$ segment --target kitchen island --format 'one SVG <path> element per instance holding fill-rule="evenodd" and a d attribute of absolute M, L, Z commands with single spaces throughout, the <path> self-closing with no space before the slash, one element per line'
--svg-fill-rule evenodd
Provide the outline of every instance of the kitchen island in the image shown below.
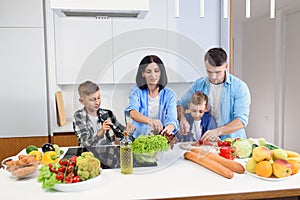
<path fill-rule="evenodd" d="M 1 199 L 26 199 L 35 200 L 84 199 L 88 198 L 93 199 L 186 199 L 257 199 L 283 197 L 295 197 L 300 196 L 300 174 L 294 175 L 285 180 L 271 181 L 259 179 L 246 174 L 234 174 L 233 179 L 227 179 L 208 170 L 190 161 L 184 159 L 183 154 L 185 151 L 180 149 L 178 143 L 174 149 L 164 154 L 162 160 L 159 162 L 157 167 L 135 168 L 133 174 L 129 175 L 121 175 L 119 169 L 103 169 L 101 178 L 94 182 L 92 188 L 84 191 L 70 192 L 48 191 L 41 188 L 41 183 L 37 183 L 37 172 L 35 176 L 25 179 L 16 180 L 12 178 L 2 169 L 0 171 L 0 177 Z M 24 153 L 23 150 L 20 154 Z"/>

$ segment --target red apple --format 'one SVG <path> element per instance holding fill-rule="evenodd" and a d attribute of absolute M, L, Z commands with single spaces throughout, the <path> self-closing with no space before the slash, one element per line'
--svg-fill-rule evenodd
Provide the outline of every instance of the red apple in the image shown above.
<path fill-rule="evenodd" d="M 280 159 L 278 159 L 274 161 L 273 166 L 273 174 L 278 178 L 286 177 L 291 175 L 292 173 L 292 167 L 288 161 L 286 160 Z"/>

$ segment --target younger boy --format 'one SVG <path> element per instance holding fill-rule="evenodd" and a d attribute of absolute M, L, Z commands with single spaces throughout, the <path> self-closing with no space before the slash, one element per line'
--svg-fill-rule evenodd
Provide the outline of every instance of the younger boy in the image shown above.
<path fill-rule="evenodd" d="M 185 116 L 190 125 L 190 133 L 192 134 L 185 135 L 181 134 L 177 134 L 177 139 L 182 142 L 187 141 L 199 141 L 204 133 L 208 130 L 209 130 L 213 129 L 217 127 L 215 119 L 206 111 L 208 111 L 208 107 L 207 105 L 208 101 L 208 97 L 203 93 L 198 91 L 199 92 L 196 92 L 192 95 L 188 105 L 189 112 L 185 114 Z"/>
<path fill-rule="evenodd" d="M 126 130 L 123 125 L 118 122 L 115 116 L 111 110 L 105 109 L 100 108 L 101 102 L 100 87 L 96 84 L 90 81 L 87 81 L 79 85 L 78 90 L 80 98 L 79 99 L 80 102 L 84 107 L 74 113 L 74 118 L 73 127 L 75 132 L 77 136 L 79 145 L 86 147 L 94 146 L 97 144 L 104 145 L 115 144 L 115 137 L 122 139 L 124 130 L 125 130 L 133 133 L 134 127 L 131 123 L 127 123 Z"/>

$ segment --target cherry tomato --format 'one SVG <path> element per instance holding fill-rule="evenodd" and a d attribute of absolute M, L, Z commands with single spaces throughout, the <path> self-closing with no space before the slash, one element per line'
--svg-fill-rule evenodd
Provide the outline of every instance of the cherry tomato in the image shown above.
<path fill-rule="evenodd" d="M 63 166 L 67 166 L 68 164 L 68 160 L 64 158 L 60 160 L 59 159 L 59 164 Z"/>
<path fill-rule="evenodd" d="M 67 175 L 65 179 L 65 182 L 68 183 L 72 183 L 72 176 L 71 175 Z"/>
<path fill-rule="evenodd" d="M 222 141 L 218 141 L 218 147 L 222 147 L 223 146 L 223 142 Z"/>
<path fill-rule="evenodd" d="M 64 178 L 64 173 L 62 172 L 58 172 L 56 175 L 56 180 L 63 180 Z"/>
<path fill-rule="evenodd" d="M 66 167 L 64 166 L 59 166 L 57 170 L 59 171 L 57 172 L 62 172 L 63 174 L 66 170 Z"/>
<path fill-rule="evenodd" d="M 68 174 L 72 172 L 74 172 L 75 168 L 73 165 L 69 165 L 67 168 L 67 172 Z"/>
<path fill-rule="evenodd" d="M 73 183 L 80 182 L 80 177 L 78 176 L 74 176 L 72 180 Z"/>

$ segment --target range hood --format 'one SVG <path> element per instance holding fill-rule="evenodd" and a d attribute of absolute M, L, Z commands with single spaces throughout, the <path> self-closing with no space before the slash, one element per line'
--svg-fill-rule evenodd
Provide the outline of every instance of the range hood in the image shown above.
<path fill-rule="evenodd" d="M 121 18 L 137 18 L 141 19 L 145 17 L 145 16 L 149 10 L 149 0 L 51 0 L 50 6 L 59 16 L 64 17 L 84 17 L 107 18 L 114 17 Z"/>

